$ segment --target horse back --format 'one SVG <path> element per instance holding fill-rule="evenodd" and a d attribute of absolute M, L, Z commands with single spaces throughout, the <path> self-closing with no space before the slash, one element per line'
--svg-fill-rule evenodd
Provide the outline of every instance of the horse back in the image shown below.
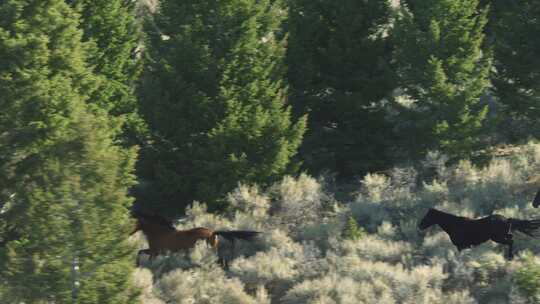
<path fill-rule="evenodd" d="M 478 219 L 471 219 L 467 221 L 463 227 L 464 239 L 466 245 L 478 245 L 494 237 L 505 235 L 509 229 L 507 219 L 500 215 L 494 214 L 489 216 Z"/>
<path fill-rule="evenodd" d="M 196 242 L 200 240 L 208 240 L 213 236 L 213 231 L 209 229 L 205 228 L 196 228 L 188 230 L 179 230 L 154 236 L 153 238 L 149 238 L 150 247 L 156 251 L 177 251 L 182 250 L 189 249 L 194 247 Z"/>
<path fill-rule="evenodd" d="M 214 231 L 210 229 L 202 227 L 199 227 L 188 230 L 184 230 L 185 234 L 188 234 L 196 237 L 199 239 L 206 239 L 211 237 L 214 233 Z"/>
<path fill-rule="evenodd" d="M 478 245 L 490 239 L 492 232 L 492 220 L 488 217 L 484 218 L 476 219 L 463 218 L 456 222 L 445 230 L 449 235 L 452 242 L 455 245 L 459 248 L 466 248 Z"/>

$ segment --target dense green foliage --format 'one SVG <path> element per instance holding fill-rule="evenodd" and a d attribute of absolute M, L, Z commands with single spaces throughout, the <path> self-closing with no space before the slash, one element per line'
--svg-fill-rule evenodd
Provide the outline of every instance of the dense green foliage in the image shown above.
<path fill-rule="evenodd" d="M 491 38 L 494 43 L 495 59 L 494 63 L 495 71 L 493 81 L 496 95 L 504 106 L 500 113 L 500 122 L 507 125 L 511 119 L 520 121 L 521 127 L 517 130 L 507 130 L 511 135 L 511 141 L 524 141 L 523 135 L 532 135 L 537 137 L 540 133 L 539 118 L 540 112 L 540 59 L 537 54 L 540 47 L 540 38 L 538 34 L 540 30 L 540 3 L 536 1 L 523 1 L 518 3 L 507 1 L 491 0 L 490 28 Z"/>
<path fill-rule="evenodd" d="M 504 260 L 504 248 L 491 242 L 459 252 L 437 226 L 418 234 L 417 223 L 430 206 L 473 218 L 495 213 L 514 218 L 540 218 L 540 211 L 529 204 L 540 183 L 539 119 L 540 109 L 540 2 L 493 0 L 342 0 L 4 0 L 0 2 L 0 303 L 393 303 L 538 303 L 540 298 L 540 244 L 534 239 L 515 232 L 515 260 Z M 135 247 L 148 248 L 140 233 L 128 239 L 132 223 L 128 211 L 133 199 L 162 215 L 184 216 L 177 228 L 251 229 L 263 232 L 254 243 L 220 241 L 219 254 L 230 261 L 228 269 L 217 267 L 217 254 L 202 242 L 191 250 L 162 256 L 133 271 Z"/>
<path fill-rule="evenodd" d="M 516 272 L 515 277 L 516 284 L 521 292 L 524 294 L 529 303 L 540 303 L 540 264 L 535 259 L 533 255 L 526 257 L 526 260 L 523 266 Z"/>
<path fill-rule="evenodd" d="M 172 1 L 162 1 L 155 18 L 149 22 L 147 59 L 141 92 L 141 108 L 151 130 L 153 144 L 142 152 L 141 176 L 151 183 L 143 201 L 165 212 L 177 214 L 194 200 L 209 201 L 215 208 L 217 200 L 235 187 L 239 181 L 264 184 L 276 179 L 288 170 L 290 161 L 301 141 L 305 126 L 305 119 L 301 118 L 295 125 L 291 121 L 290 109 L 284 105 L 286 93 L 283 77 L 284 44 L 280 26 L 285 14 L 281 1 L 230 0 L 217 3 L 213 1 Z"/>
<path fill-rule="evenodd" d="M 348 217 L 343 229 L 342 236 L 343 238 L 353 240 L 357 240 L 363 237 L 365 233 L 365 231 L 361 228 L 359 228 L 357 223 L 355 219 L 352 216 Z"/>
<path fill-rule="evenodd" d="M 87 48 L 81 41 L 81 33 L 77 28 L 78 17 L 63 0 L 37 1 L 8 0 L 0 3 L 0 133 L 1 169 L 0 182 L 1 220 L 0 237 L 5 243 L 0 249 L 0 283 L 5 303 L 128 303 L 133 301 L 136 293 L 130 286 L 130 275 L 133 269 L 131 249 L 126 240 L 130 222 L 126 211 L 130 201 L 125 192 L 133 182 L 132 171 L 135 151 L 125 150 L 115 145 L 112 139 L 116 127 L 103 110 L 86 104 L 98 83 L 85 62 Z"/>
<path fill-rule="evenodd" d="M 83 41 L 90 42 L 91 47 L 88 53 L 88 62 L 97 76 L 101 76 L 98 89 L 94 91 L 94 95 L 90 100 L 106 110 L 115 118 L 119 118 L 123 125 L 123 140 L 129 143 L 138 143 L 145 130 L 145 125 L 138 113 L 134 87 L 140 76 L 139 44 L 141 39 L 140 22 L 136 20 L 136 1 L 114 0 L 68 0 L 70 4 L 80 12 L 81 16 L 80 26 L 83 31 Z"/>
<path fill-rule="evenodd" d="M 390 19 L 391 10 L 389 1 L 328 1 L 294 0 L 290 2 L 290 15 L 288 24 L 289 36 L 289 43 L 287 51 L 288 79 L 291 87 L 290 98 L 296 113 L 309 113 L 308 130 L 302 147 L 300 156 L 309 170 L 316 174 L 324 170 L 334 171 L 345 177 L 362 174 L 371 170 L 378 170 L 388 166 L 391 159 L 392 125 L 386 117 L 386 109 L 382 99 L 389 94 L 394 87 L 394 78 L 389 69 L 390 49 L 386 38 Z"/>
<path fill-rule="evenodd" d="M 486 91 L 489 84 L 488 78 L 491 67 L 491 54 L 483 49 L 484 35 L 484 27 L 487 21 L 487 11 L 479 6 L 479 1 L 433 0 L 435 1 L 408 0 L 401 10 L 393 32 L 393 38 L 395 45 L 395 58 L 398 69 L 400 87 L 414 102 L 408 118 L 414 122 L 407 130 L 406 142 L 413 152 L 423 154 L 429 149 L 439 149 L 453 156 L 467 156 L 478 147 L 479 136 L 488 108 L 480 103 L 480 98 Z"/>

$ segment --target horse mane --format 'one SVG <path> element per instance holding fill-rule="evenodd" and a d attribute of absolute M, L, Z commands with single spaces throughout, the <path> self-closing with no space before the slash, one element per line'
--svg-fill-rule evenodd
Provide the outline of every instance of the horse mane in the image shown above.
<path fill-rule="evenodd" d="M 470 218 L 462 216 L 455 215 L 451 213 L 445 212 L 434 208 L 430 208 L 430 212 L 432 212 L 438 215 L 442 215 L 448 217 L 464 219 L 470 219 Z"/>
<path fill-rule="evenodd" d="M 432 218 L 442 229 L 448 232 L 447 229 L 452 226 L 459 225 L 459 223 L 475 220 L 470 218 L 462 216 L 455 215 L 451 213 L 445 212 L 431 207 L 426 217 Z"/>
<path fill-rule="evenodd" d="M 173 223 L 173 221 L 160 215 L 156 214 L 148 214 L 138 211 L 134 211 L 133 213 L 135 217 L 136 218 L 140 220 L 140 219 L 144 219 L 144 220 L 161 226 L 171 231 L 176 231 L 176 229 Z"/>

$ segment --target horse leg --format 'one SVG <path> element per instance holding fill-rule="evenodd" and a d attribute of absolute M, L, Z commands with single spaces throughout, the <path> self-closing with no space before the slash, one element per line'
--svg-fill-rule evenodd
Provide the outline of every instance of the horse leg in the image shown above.
<path fill-rule="evenodd" d="M 158 254 L 158 253 L 153 251 L 149 251 L 149 261 L 152 261 Z"/>
<path fill-rule="evenodd" d="M 143 250 L 139 250 L 136 257 L 136 267 L 139 267 L 140 265 L 140 255 L 143 254 L 150 254 L 150 249 L 141 249 Z"/>
<path fill-rule="evenodd" d="M 510 240 L 509 242 L 508 255 L 508 259 L 511 260 L 513 259 L 513 240 Z"/>
<path fill-rule="evenodd" d="M 508 260 L 512 260 L 513 258 L 513 235 L 508 233 L 503 236 L 498 236 L 491 239 L 496 242 L 501 244 L 508 245 L 508 251 L 507 256 Z"/>
<path fill-rule="evenodd" d="M 218 257 L 218 263 L 224 270 L 228 270 L 229 268 L 228 262 L 227 255 L 222 245 L 221 247 L 216 248 L 216 250 Z"/>
<path fill-rule="evenodd" d="M 511 260 L 513 259 L 513 235 L 510 233 L 508 233 L 505 238 L 505 241 L 508 246 L 509 246 L 508 251 L 508 259 Z"/>
<path fill-rule="evenodd" d="M 221 256 L 218 260 L 218 262 L 223 269 L 225 270 L 229 270 L 229 266 L 228 261 L 226 258 L 222 257 Z"/>
<path fill-rule="evenodd" d="M 218 262 L 223 269 L 225 270 L 229 270 L 229 261 L 227 252 L 229 253 L 229 257 L 235 256 L 234 255 L 235 240 L 233 238 L 231 241 L 230 239 L 231 245 L 231 246 L 228 251 L 226 246 L 220 246 L 216 248 L 218 256 Z"/>

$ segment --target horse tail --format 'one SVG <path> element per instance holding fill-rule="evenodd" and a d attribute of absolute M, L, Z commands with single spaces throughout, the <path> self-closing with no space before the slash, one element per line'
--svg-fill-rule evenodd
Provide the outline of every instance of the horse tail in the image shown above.
<path fill-rule="evenodd" d="M 523 233 L 532 237 L 540 237 L 540 233 L 539 233 L 538 229 L 540 229 L 540 219 L 527 220 L 511 219 L 510 218 L 511 230 L 517 230 Z"/>
<path fill-rule="evenodd" d="M 215 230 L 214 235 L 221 236 L 230 241 L 234 241 L 234 239 L 240 239 L 248 241 L 250 241 L 256 237 L 256 236 L 261 233 L 257 231 L 241 230 L 235 230 L 231 231 L 216 231 Z"/>
<path fill-rule="evenodd" d="M 535 196 L 535 197 L 532 204 L 533 204 L 533 207 L 538 208 L 538 207 L 540 204 L 540 189 Z"/>

